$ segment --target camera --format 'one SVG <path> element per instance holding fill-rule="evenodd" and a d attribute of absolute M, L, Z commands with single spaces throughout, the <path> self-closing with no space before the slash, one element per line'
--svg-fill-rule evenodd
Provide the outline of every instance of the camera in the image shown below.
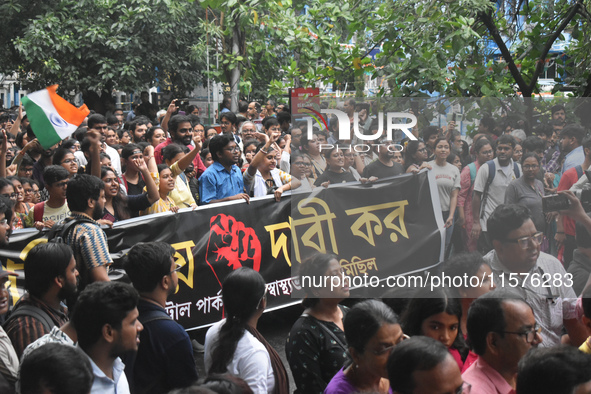
<path fill-rule="evenodd" d="M 552 212 L 569 209 L 570 204 L 568 198 L 563 195 L 554 194 L 552 195 L 542 197 L 542 204 L 543 212 Z M 587 212 L 591 211 L 591 169 L 584 172 L 587 182 L 584 187 L 587 187 L 584 189 L 574 190 L 573 192 L 575 195 L 581 202 L 583 209 Z"/>
<path fill-rule="evenodd" d="M 542 204 L 543 212 L 552 212 L 564 210 L 568 209 L 570 205 L 568 198 L 564 195 L 556 194 L 542 197 Z M 591 211 L 591 189 L 584 189 L 582 190 L 575 190 L 574 193 L 576 197 L 580 200 L 583 207 L 586 212 Z"/>

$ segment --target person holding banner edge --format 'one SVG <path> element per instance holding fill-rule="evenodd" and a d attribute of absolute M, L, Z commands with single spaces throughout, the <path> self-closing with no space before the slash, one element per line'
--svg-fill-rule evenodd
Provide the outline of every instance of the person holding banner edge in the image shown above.
<path fill-rule="evenodd" d="M 279 201 L 283 192 L 300 186 L 299 180 L 293 178 L 288 174 L 276 168 L 275 154 L 278 147 L 275 143 L 281 135 L 281 131 L 274 131 L 266 138 L 266 142 L 258 145 L 256 154 L 243 176 L 245 185 L 251 196 L 256 197 L 262 196 L 273 193 L 277 201 Z"/>
<path fill-rule="evenodd" d="M 199 180 L 200 205 L 234 200 L 243 199 L 248 203 L 250 202 L 250 196 L 244 192 L 244 185 L 242 173 L 236 164 L 238 163 L 240 156 L 240 150 L 238 146 L 232 138 L 225 134 L 221 134 L 213 137 L 210 141 L 209 148 L 214 162 L 201 176 Z"/>

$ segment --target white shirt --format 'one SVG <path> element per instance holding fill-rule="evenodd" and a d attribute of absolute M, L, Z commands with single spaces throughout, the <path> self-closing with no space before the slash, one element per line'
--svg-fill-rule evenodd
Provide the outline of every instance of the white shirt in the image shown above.
<path fill-rule="evenodd" d="M 117 176 L 121 176 L 121 163 L 120 156 L 117 151 L 117 150 L 107 145 L 105 151 L 106 154 L 110 157 L 112 166 L 115 171 Z M 82 151 L 76 151 L 74 154 L 80 166 L 87 166 L 88 162 Z"/>
<path fill-rule="evenodd" d="M 113 380 L 106 376 L 102 370 L 95 364 L 93 360 L 89 357 L 93 372 L 94 378 L 93 384 L 91 390 L 91 394 L 131 394 L 124 370 L 125 366 L 119 357 L 116 359 L 113 367 Z"/>
<path fill-rule="evenodd" d="M 264 345 L 246 330 L 243 336 L 238 342 L 234 355 L 227 367 L 229 373 L 243 379 L 253 391 L 256 394 L 263 394 L 272 393 L 274 388 L 275 379 L 269 355 Z M 211 354 L 215 343 L 218 337 L 220 328 L 227 321 L 225 319 L 211 326 L 206 335 L 204 356 L 206 372 L 210 369 L 212 363 Z"/>

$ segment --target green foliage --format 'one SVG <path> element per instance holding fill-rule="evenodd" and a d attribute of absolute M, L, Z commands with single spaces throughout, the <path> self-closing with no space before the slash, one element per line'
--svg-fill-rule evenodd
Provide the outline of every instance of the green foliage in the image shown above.
<path fill-rule="evenodd" d="M 229 84 L 238 70 L 240 78 L 234 92 L 253 98 L 284 95 L 288 87 L 311 87 L 320 83 L 361 91 L 368 73 L 387 82 L 388 90 L 382 88 L 381 95 L 418 97 L 437 92 L 450 97 L 506 97 L 521 94 L 527 97 L 540 91 L 537 84 L 548 47 L 569 30 L 573 38 L 566 52 L 564 79 L 557 80 L 556 90 L 566 85 L 578 95 L 591 96 L 591 45 L 591 14 L 588 10 L 591 0 L 552 0 L 503 1 L 500 8 L 490 0 L 340 0 L 121 0 L 3 0 L 0 11 L 6 21 L 0 27 L 0 41 L 4 56 L 0 58 L 0 72 L 17 71 L 27 87 L 33 88 L 59 82 L 65 90 L 112 89 L 130 90 L 155 85 L 180 93 L 193 88 L 206 76 L 206 64 L 209 59 L 209 78 Z M 499 39 L 507 44 L 503 62 L 493 61 L 493 51 Z M 380 53 L 374 61 L 367 56 L 375 48 L 381 48 Z M 515 9 L 517 2 L 524 7 Z"/>
<path fill-rule="evenodd" d="M 10 35 L 4 31 L 5 44 L 14 48 L 13 58 L 1 64 L 3 72 L 17 71 L 26 88 L 39 88 L 58 82 L 63 90 L 95 90 L 110 89 L 131 90 L 156 85 L 183 94 L 187 90 L 191 90 L 202 78 L 200 71 L 202 65 L 199 59 L 190 57 L 191 47 L 201 34 L 197 27 L 203 11 L 195 4 L 182 0 L 57 0 L 50 2 L 40 2 L 11 0 L 14 11 L 10 16 L 10 25 L 18 27 Z"/>

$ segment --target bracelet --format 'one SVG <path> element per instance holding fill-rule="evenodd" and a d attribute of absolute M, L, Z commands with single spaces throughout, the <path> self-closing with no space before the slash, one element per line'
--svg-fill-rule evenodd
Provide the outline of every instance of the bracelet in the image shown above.
<path fill-rule="evenodd" d="M 265 148 L 262 148 L 259 150 L 265 154 L 268 154 L 269 152 L 265 150 L 263 149 Z"/>

